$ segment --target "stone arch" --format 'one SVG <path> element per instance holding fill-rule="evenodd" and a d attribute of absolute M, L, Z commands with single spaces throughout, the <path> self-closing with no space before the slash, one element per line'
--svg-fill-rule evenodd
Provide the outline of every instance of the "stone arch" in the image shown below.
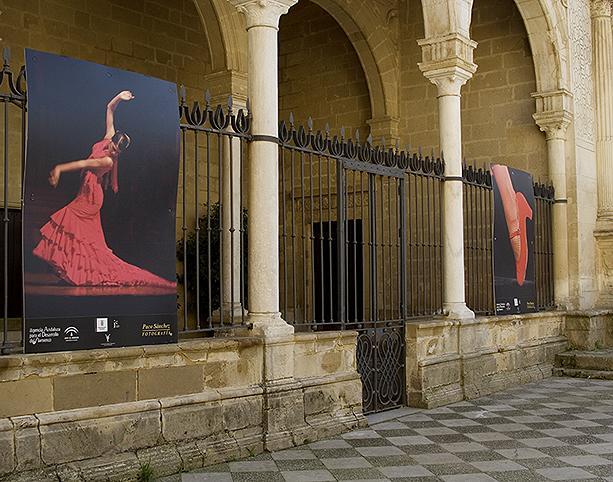
<path fill-rule="evenodd" d="M 555 91 L 569 88 L 569 75 L 567 61 L 568 32 L 565 26 L 563 7 L 554 0 L 515 0 L 516 5 L 524 21 L 528 36 L 534 60 L 537 90 L 542 93 Z"/>
<path fill-rule="evenodd" d="M 247 50 L 247 37 L 244 20 L 238 10 L 225 0 L 192 0 L 200 16 L 207 33 L 209 49 L 213 73 L 228 70 L 242 72 L 247 72 L 248 67 Z"/>
<path fill-rule="evenodd" d="M 351 42 L 358 56 L 366 78 L 371 100 L 371 111 L 373 119 L 391 118 L 398 119 L 398 62 L 396 54 L 396 47 L 383 30 L 378 28 L 379 24 L 373 21 L 373 10 L 378 10 L 371 0 L 348 1 L 340 0 L 311 0 L 332 16 L 344 31 Z"/>

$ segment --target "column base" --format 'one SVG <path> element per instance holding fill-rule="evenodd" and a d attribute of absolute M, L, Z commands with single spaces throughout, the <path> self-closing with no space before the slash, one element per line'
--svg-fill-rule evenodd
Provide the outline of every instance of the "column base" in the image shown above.
<path fill-rule="evenodd" d="M 598 295 L 596 307 L 607 309 L 613 308 L 613 219 L 605 218 L 597 219 L 597 225 L 594 234 L 597 244 L 597 259 Z"/>
<path fill-rule="evenodd" d="M 220 324 L 224 321 L 224 324 L 240 325 L 244 319 L 247 323 L 248 316 L 248 312 L 241 307 L 243 306 L 239 303 L 234 303 L 234 306 L 230 303 L 224 303 L 223 310 L 223 320 L 221 315 L 222 315 L 221 309 L 218 309 L 212 312 L 211 320 L 213 324 Z M 226 322 L 231 319 L 230 323 Z"/>
<path fill-rule="evenodd" d="M 444 303 L 443 308 L 446 318 L 455 320 L 474 319 L 475 315 L 473 311 L 468 308 L 465 303 Z"/>

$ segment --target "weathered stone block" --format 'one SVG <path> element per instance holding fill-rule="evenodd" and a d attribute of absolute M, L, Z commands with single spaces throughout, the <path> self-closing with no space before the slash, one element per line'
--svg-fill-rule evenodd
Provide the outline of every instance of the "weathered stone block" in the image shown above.
<path fill-rule="evenodd" d="M 42 459 L 47 464 L 58 464 L 93 458 L 153 446 L 159 441 L 161 432 L 159 410 L 150 410 L 104 417 L 103 413 L 97 413 L 95 418 L 63 422 L 62 415 L 51 414 L 41 418 L 40 430 Z"/>
<path fill-rule="evenodd" d="M 8 419 L 0 419 L 0 475 L 6 474 L 12 472 L 15 467 L 15 462 L 14 457 L 15 449 L 13 425 Z"/>
<path fill-rule="evenodd" d="M 191 366 L 181 366 L 144 369 L 138 371 L 138 399 L 142 400 L 162 398 L 179 395 L 201 392 L 204 388 L 203 375 L 203 365 L 193 365 Z"/>
<path fill-rule="evenodd" d="M 54 379 L 54 410 L 62 410 L 78 408 L 91 407 L 136 401 L 136 371 L 120 371 L 59 377 Z"/>
<path fill-rule="evenodd" d="M 37 418 L 33 416 L 16 417 L 11 419 L 15 428 L 15 439 L 16 471 L 26 471 L 40 468 L 42 466 L 41 453 L 40 437 L 38 428 L 39 422 Z"/>
<path fill-rule="evenodd" d="M 181 472 L 183 465 L 182 458 L 175 445 L 166 444 L 137 451 L 137 456 L 140 466 L 148 465 L 152 469 L 154 478 L 157 478 Z"/>
<path fill-rule="evenodd" d="M 0 383 L 0 418 L 45 412 L 53 410 L 53 390 L 51 378 L 32 378 L 30 379 L 20 380 Z"/>
<path fill-rule="evenodd" d="M 225 430 L 238 430 L 250 427 L 258 426 L 262 424 L 262 397 L 258 397 L 231 399 L 222 401 L 223 426 Z"/>
<path fill-rule="evenodd" d="M 163 432 L 163 436 L 166 441 L 176 441 L 208 437 L 223 430 L 223 415 L 221 402 L 217 400 L 204 403 L 199 403 L 191 404 L 186 399 L 186 404 L 182 406 L 178 405 L 166 408 L 162 407 Z"/>

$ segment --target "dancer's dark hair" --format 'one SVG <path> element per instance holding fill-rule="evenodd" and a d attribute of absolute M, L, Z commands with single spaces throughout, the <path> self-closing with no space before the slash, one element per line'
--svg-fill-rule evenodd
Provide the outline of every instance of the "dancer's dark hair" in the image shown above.
<path fill-rule="evenodd" d="M 115 145 L 120 152 L 126 150 L 130 146 L 131 140 L 129 136 L 126 133 L 118 131 L 112 136 L 111 140 Z"/>

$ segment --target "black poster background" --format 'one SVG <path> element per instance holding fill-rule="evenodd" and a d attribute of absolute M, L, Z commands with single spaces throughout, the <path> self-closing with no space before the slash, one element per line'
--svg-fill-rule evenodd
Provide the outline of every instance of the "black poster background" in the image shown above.
<path fill-rule="evenodd" d="M 495 298 L 496 314 L 511 314 L 533 312 L 536 306 L 536 292 L 534 254 L 534 230 L 535 202 L 532 176 L 527 172 L 507 167 L 515 193 L 521 192 L 532 210 L 532 220 L 526 218 L 528 257 L 525 280 L 522 286 L 518 284 L 516 276 L 516 263 L 511 245 L 509 231 L 506 222 L 503 205 L 497 179 L 493 174 L 494 208 L 494 247 L 493 245 Z"/>
<path fill-rule="evenodd" d="M 104 192 L 101 220 L 106 242 L 116 255 L 125 261 L 171 281 L 176 280 L 175 224 L 179 153 L 179 127 L 176 86 L 169 82 L 96 64 L 27 49 L 25 54 L 28 91 L 28 126 L 24 200 L 23 234 L 25 345 L 27 353 L 145 344 L 176 342 L 176 293 L 160 293 L 155 290 L 75 287 L 58 279 L 50 265 L 33 255 L 32 251 L 41 239 L 39 231 L 51 215 L 74 199 L 79 190 L 81 179 L 79 171 L 64 173 L 55 189 L 48 182 L 49 171 L 57 164 L 88 158 L 93 144 L 104 138 L 106 106 L 115 95 L 124 90 L 130 90 L 136 98 L 119 104 L 115 112 L 115 128 L 130 134 L 131 146 L 119 156 L 118 194 L 109 189 Z"/>

